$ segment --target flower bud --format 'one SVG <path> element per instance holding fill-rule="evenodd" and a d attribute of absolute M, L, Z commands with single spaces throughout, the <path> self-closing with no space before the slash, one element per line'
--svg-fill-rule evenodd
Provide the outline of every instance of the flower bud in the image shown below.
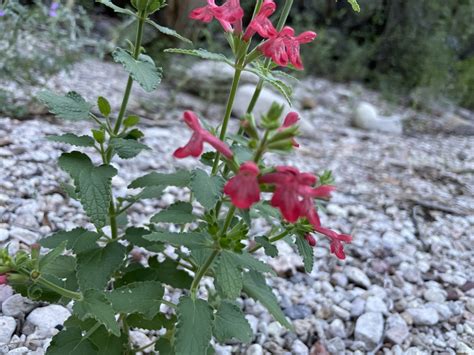
<path fill-rule="evenodd" d="M 105 141 L 105 132 L 102 130 L 92 130 L 93 136 L 94 138 L 99 144 L 103 144 Z"/>
<path fill-rule="evenodd" d="M 306 234 L 304 238 L 305 238 L 305 239 L 311 247 L 315 247 L 316 245 L 316 241 L 314 237 L 310 234 Z"/>

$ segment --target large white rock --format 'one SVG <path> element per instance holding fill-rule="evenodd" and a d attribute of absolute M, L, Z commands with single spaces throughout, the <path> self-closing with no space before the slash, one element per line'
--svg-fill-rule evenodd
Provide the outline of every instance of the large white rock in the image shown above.
<path fill-rule="evenodd" d="M 372 131 L 378 131 L 399 134 L 403 134 L 403 126 L 401 118 L 397 117 L 385 117 L 379 116 L 376 108 L 371 104 L 366 102 L 362 102 L 356 107 L 353 118 L 353 123 L 356 127 L 367 130 Z"/>
<path fill-rule="evenodd" d="M 364 314 L 358 318 L 355 326 L 355 339 L 362 341 L 366 344 L 368 350 L 375 348 L 380 342 L 382 340 L 384 328 L 384 321 L 382 313 L 374 312 L 370 312 Z"/>
<path fill-rule="evenodd" d="M 13 317 L 5 316 L 0 316 L 0 345 L 3 344 L 8 344 L 16 328 L 16 322 L 14 318 Z"/>
<path fill-rule="evenodd" d="M 30 313 L 26 319 L 30 323 L 36 327 L 36 334 L 45 336 L 43 337 L 53 336 L 57 331 L 56 327 L 63 324 L 70 316 L 71 314 L 69 310 L 61 306 L 57 305 L 49 305 L 49 306 L 37 308 Z"/>
<path fill-rule="evenodd" d="M 36 304 L 30 300 L 24 297 L 19 294 L 15 294 L 5 300 L 2 304 L 2 313 L 7 316 L 17 317 L 25 314 L 29 312 L 35 308 Z"/>
<path fill-rule="evenodd" d="M 266 114 L 274 102 L 280 105 L 284 105 L 283 116 L 284 118 L 289 112 L 293 111 L 286 100 L 280 95 L 264 87 L 261 92 L 258 100 L 253 111 L 253 113 L 257 119 L 262 115 Z M 234 115 L 241 117 L 245 115 L 248 106 L 252 98 L 255 91 L 255 85 L 243 85 L 238 89 L 235 100 L 233 110 Z"/>

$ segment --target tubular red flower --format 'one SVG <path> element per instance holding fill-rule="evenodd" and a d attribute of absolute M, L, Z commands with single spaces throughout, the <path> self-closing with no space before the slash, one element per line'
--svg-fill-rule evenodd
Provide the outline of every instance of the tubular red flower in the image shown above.
<path fill-rule="evenodd" d="M 276 10 L 276 3 L 272 0 L 264 0 L 264 1 L 258 13 L 252 20 L 249 24 L 244 35 L 243 40 L 248 41 L 257 32 L 261 37 L 266 38 L 270 38 L 276 35 L 277 32 L 269 18 Z"/>
<path fill-rule="evenodd" d="M 313 225 L 315 231 L 326 236 L 331 240 L 330 247 L 331 253 L 335 254 L 339 259 L 344 260 L 345 258 L 344 247 L 343 243 L 351 243 L 352 239 L 352 236 L 345 234 L 340 234 L 334 231 L 327 228 L 321 226 L 317 226 Z"/>
<path fill-rule="evenodd" d="M 253 162 L 249 161 L 244 163 L 240 166 L 239 173 L 228 181 L 224 188 L 224 193 L 230 196 L 233 204 L 237 207 L 243 209 L 248 209 L 252 205 L 260 200 L 260 190 L 258 180 L 258 176 L 260 172 L 258 166 Z"/>
<path fill-rule="evenodd" d="M 0 274 L 0 285 L 6 285 L 8 280 L 7 279 L 7 275 L 5 274 Z"/>
<path fill-rule="evenodd" d="M 299 120 L 299 114 L 296 112 L 290 112 L 285 118 L 283 123 L 281 127 L 280 126 L 279 131 L 281 131 L 292 126 L 297 124 Z M 297 143 L 295 138 L 293 138 L 292 141 L 293 146 L 297 148 L 301 146 Z"/>
<path fill-rule="evenodd" d="M 304 238 L 305 238 L 305 239 L 311 247 L 315 247 L 316 245 L 316 239 L 310 234 L 306 234 Z"/>
<path fill-rule="evenodd" d="M 185 146 L 177 149 L 173 155 L 177 158 L 185 158 L 190 156 L 197 157 L 201 155 L 203 151 L 203 146 L 205 142 L 212 146 L 225 157 L 230 159 L 234 156 L 228 145 L 204 129 L 202 127 L 196 114 L 191 111 L 185 111 L 183 117 L 185 122 L 194 132 L 189 141 Z"/>
<path fill-rule="evenodd" d="M 216 18 L 220 23 L 226 32 L 231 32 L 235 30 L 239 34 L 241 31 L 242 26 L 241 24 L 244 12 L 240 5 L 240 0 L 228 0 L 221 6 L 217 6 L 214 0 L 208 0 L 206 6 L 195 9 L 190 13 L 189 18 L 207 23 L 211 22 L 213 18 Z"/>
<path fill-rule="evenodd" d="M 300 54 L 300 44 L 308 43 L 315 39 L 317 35 L 316 33 L 309 31 L 303 33 L 295 37 L 294 34 L 294 29 L 286 25 L 280 32 L 270 38 L 259 47 L 263 54 L 267 57 L 272 59 L 276 63 L 281 66 L 286 66 L 290 63 L 296 68 L 302 70 L 303 66 Z"/>

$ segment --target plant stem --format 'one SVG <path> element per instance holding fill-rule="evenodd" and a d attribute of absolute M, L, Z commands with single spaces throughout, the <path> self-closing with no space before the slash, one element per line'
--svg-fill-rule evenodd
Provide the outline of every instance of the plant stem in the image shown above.
<path fill-rule="evenodd" d="M 177 309 L 177 305 L 171 302 L 165 300 L 161 300 L 161 304 L 162 303 L 167 306 L 175 309 L 176 307 Z"/>
<path fill-rule="evenodd" d="M 209 268 L 212 264 L 215 258 L 219 255 L 220 251 L 220 249 L 214 249 L 212 253 L 208 258 L 204 264 L 198 271 L 192 283 L 190 291 L 191 291 L 191 296 L 193 300 L 196 298 L 196 295 L 199 284 L 202 278 L 206 273 Z"/>
<path fill-rule="evenodd" d="M 84 296 L 80 293 L 69 290 L 61 287 L 40 276 L 34 281 L 37 283 L 59 294 L 64 297 L 72 299 L 76 301 L 82 301 Z"/>
<path fill-rule="evenodd" d="M 129 75 L 124 95 L 119 113 L 114 129 L 114 133 L 117 134 L 121 127 L 122 121 L 124 117 L 130 96 L 133 83 L 133 79 L 131 75 Z M 134 59 L 138 59 L 141 49 L 141 45 L 143 34 L 143 30 L 146 18 L 141 11 L 138 15 L 138 25 L 136 35 L 134 51 L 133 55 Z"/>
<path fill-rule="evenodd" d="M 237 69 L 236 67 L 232 83 L 231 91 L 230 91 L 226 106 L 226 109 L 221 129 L 219 137 L 222 140 L 224 140 L 226 135 L 227 130 L 229 121 L 231 116 L 233 106 L 242 71 L 242 69 L 238 68 L 240 63 L 236 63 Z M 212 170 L 212 175 L 216 175 L 220 158 L 220 154 L 221 153 L 217 152 L 213 165 Z"/>
<path fill-rule="evenodd" d="M 290 231 L 286 230 L 285 231 L 275 237 L 269 238 L 269 242 L 272 243 L 273 243 L 284 238 L 285 237 L 290 233 L 288 232 Z M 263 245 L 259 244 L 248 250 L 249 253 L 253 253 L 263 247 Z"/>

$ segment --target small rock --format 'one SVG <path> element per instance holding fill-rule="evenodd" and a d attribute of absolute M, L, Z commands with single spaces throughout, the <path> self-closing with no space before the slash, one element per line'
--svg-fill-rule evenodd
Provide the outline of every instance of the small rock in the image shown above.
<path fill-rule="evenodd" d="M 49 306 L 37 308 L 30 313 L 26 319 L 30 323 L 37 327 L 37 333 L 46 337 L 55 335 L 57 332 L 57 326 L 61 325 L 62 326 L 66 320 L 70 317 L 71 313 L 65 308 L 61 306 L 57 305 L 49 305 Z"/>
<path fill-rule="evenodd" d="M 261 345 L 259 344 L 253 344 L 247 349 L 246 354 L 247 355 L 263 355 L 263 349 Z"/>
<path fill-rule="evenodd" d="M 131 342 L 136 346 L 140 348 L 147 345 L 151 343 L 151 341 L 143 332 L 131 330 L 129 333 Z M 145 351 L 149 351 L 153 350 L 153 346 L 150 346 L 143 350 Z"/>
<path fill-rule="evenodd" d="M 366 313 L 358 318 L 355 327 L 355 339 L 360 340 L 365 342 L 367 346 L 367 350 L 370 350 L 374 348 L 379 344 L 382 339 L 384 328 L 384 320 L 381 313 L 370 312 L 372 313 Z"/>
<path fill-rule="evenodd" d="M 337 337 L 332 339 L 327 342 L 327 350 L 332 354 L 343 354 L 345 350 L 345 345 L 344 341 L 340 338 Z"/>
<path fill-rule="evenodd" d="M 336 316 L 344 320 L 349 320 L 350 318 L 350 313 L 346 310 L 339 306 L 335 305 L 333 305 L 332 308 L 333 311 Z"/>
<path fill-rule="evenodd" d="M 2 310 L 3 314 L 8 316 L 17 317 L 24 315 L 32 310 L 36 307 L 35 303 L 24 297 L 19 294 L 15 294 L 5 300 L 2 304 Z"/>
<path fill-rule="evenodd" d="M 427 355 L 430 354 L 426 352 L 415 347 L 410 347 L 405 351 L 404 355 Z"/>
<path fill-rule="evenodd" d="M 30 245 L 36 242 L 38 238 L 38 235 L 26 229 L 17 227 L 12 227 L 10 232 L 10 236 L 21 241 L 22 242 L 28 245 Z"/>
<path fill-rule="evenodd" d="M 345 275 L 347 276 L 349 280 L 353 282 L 355 284 L 363 287 L 367 289 L 371 286 L 371 284 L 370 280 L 364 272 L 358 268 L 350 266 L 347 266 L 344 270 Z"/>
<path fill-rule="evenodd" d="M 402 134 L 403 130 L 402 120 L 398 117 L 380 117 L 377 112 L 377 110 L 372 104 L 365 102 L 361 102 L 357 107 L 355 111 L 353 119 L 353 123 L 356 127 L 367 130 L 372 131 L 380 131 L 398 134 Z"/>
<path fill-rule="evenodd" d="M 285 309 L 284 312 L 289 318 L 293 320 L 306 318 L 312 314 L 312 312 L 311 308 L 305 305 L 295 305 Z"/>
<path fill-rule="evenodd" d="M 348 278 L 345 274 L 341 273 L 334 273 L 331 275 L 331 279 L 335 285 L 345 288 L 347 286 L 348 282 Z"/>
<path fill-rule="evenodd" d="M 469 298 L 466 303 L 466 308 L 472 313 L 474 313 L 474 300 L 473 298 Z"/>
<path fill-rule="evenodd" d="M 26 355 L 31 353 L 30 349 L 29 349 L 26 347 L 22 346 L 9 351 L 6 355 Z"/>
<path fill-rule="evenodd" d="M 336 319 L 331 322 L 329 327 L 329 331 L 333 337 L 345 338 L 346 336 L 346 331 L 345 326 L 342 320 L 338 319 Z"/>
<path fill-rule="evenodd" d="M 268 325 L 268 335 L 272 337 L 276 338 L 280 336 L 283 330 L 282 326 L 277 322 L 273 322 Z"/>
<path fill-rule="evenodd" d="M 359 317 L 364 312 L 366 301 L 363 299 L 359 297 L 357 297 L 352 303 L 351 312 L 351 316 L 354 317 Z"/>
<path fill-rule="evenodd" d="M 298 340 L 294 341 L 291 347 L 291 351 L 293 355 L 307 355 L 309 354 L 309 350 L 307 346 L 300 340 L 296 339 Z"/>
<path fill-rule="evenodd" d="M 258 318 L 257 318 L 253 315 L 247 315 L 245 316 L 247 320 L 250 325 L 253 334 L 257 334 L 258 326 L 258 322 L 259 324 Z"/>
<path fill-rule="evenodd" d="M 326 209 L 328 213 L 333 215 L 336 216 L 346 218 L 348 217 L 348 211 L 338 205 L 332 203 L 327 205 Z"/>
<path fill-rule="evenodd" d="M 382 299 L 376 296 L 369 296 L 367 300 L 365 306 L 365 311 L 366 313 L 371 312 L 379 312 L 385 314 L 389 313 L 386 305 Z"/>
<path fill-rule="evenodd" d="M 215 355 L 232 355 L 232 346 L 225 346 L 218 344 L 214 345 Z M 153 350 L 152 348 L 149 350 Z"/>
<path fill-rule="evenodd" d="M 462 355 L 472 355 L 474 354 L 474 350 L 466 344 L 462 342 L 459 342 L 456 347 L 457 353 L 457 354 Z"/>
<path fill-rule="evenodd" d="M 427 307 L 421 307 L 417 308 L 409 308 L 406 312 L 412 317 L 414 325 L 436 325 L 439 321 L 439 314 L 435 309 Z"/>
<path fill-rule="evenodd" d="M 423 296 L 428 302 L 436 302 L 441 303 L 445 301 L 447 296 L 446 292 L 440 289 L 432 288 L 424 291 Z"/>
<path fill-rule="evenodd" d="M 9 231 L 6 229 L 0 228 L 0 242 L 2 242 L 6 241 L 9 237 Z"/>
<path fill-rule="evenodd" d="M 0 344 L 8 344 L 15 330 L 17 325 L 15 320 L 13 317 L 5 316 L 0 316 Z"/>
<path fill-rule="evenodd" d="M 386 339 L 395 344 L 402 344 L 409 335 L 409 329 L 404 319 L 398 314 L 394 314 L 389 317 L 387 321 L 387 329 L 385 335 Z"/>
<path fill-rule="evenodd" d="M 0 285 L 0 309 L 1 311 L 1 306 L 4 301 L 13 295 L 13 289 L 8 285 Z"/>

